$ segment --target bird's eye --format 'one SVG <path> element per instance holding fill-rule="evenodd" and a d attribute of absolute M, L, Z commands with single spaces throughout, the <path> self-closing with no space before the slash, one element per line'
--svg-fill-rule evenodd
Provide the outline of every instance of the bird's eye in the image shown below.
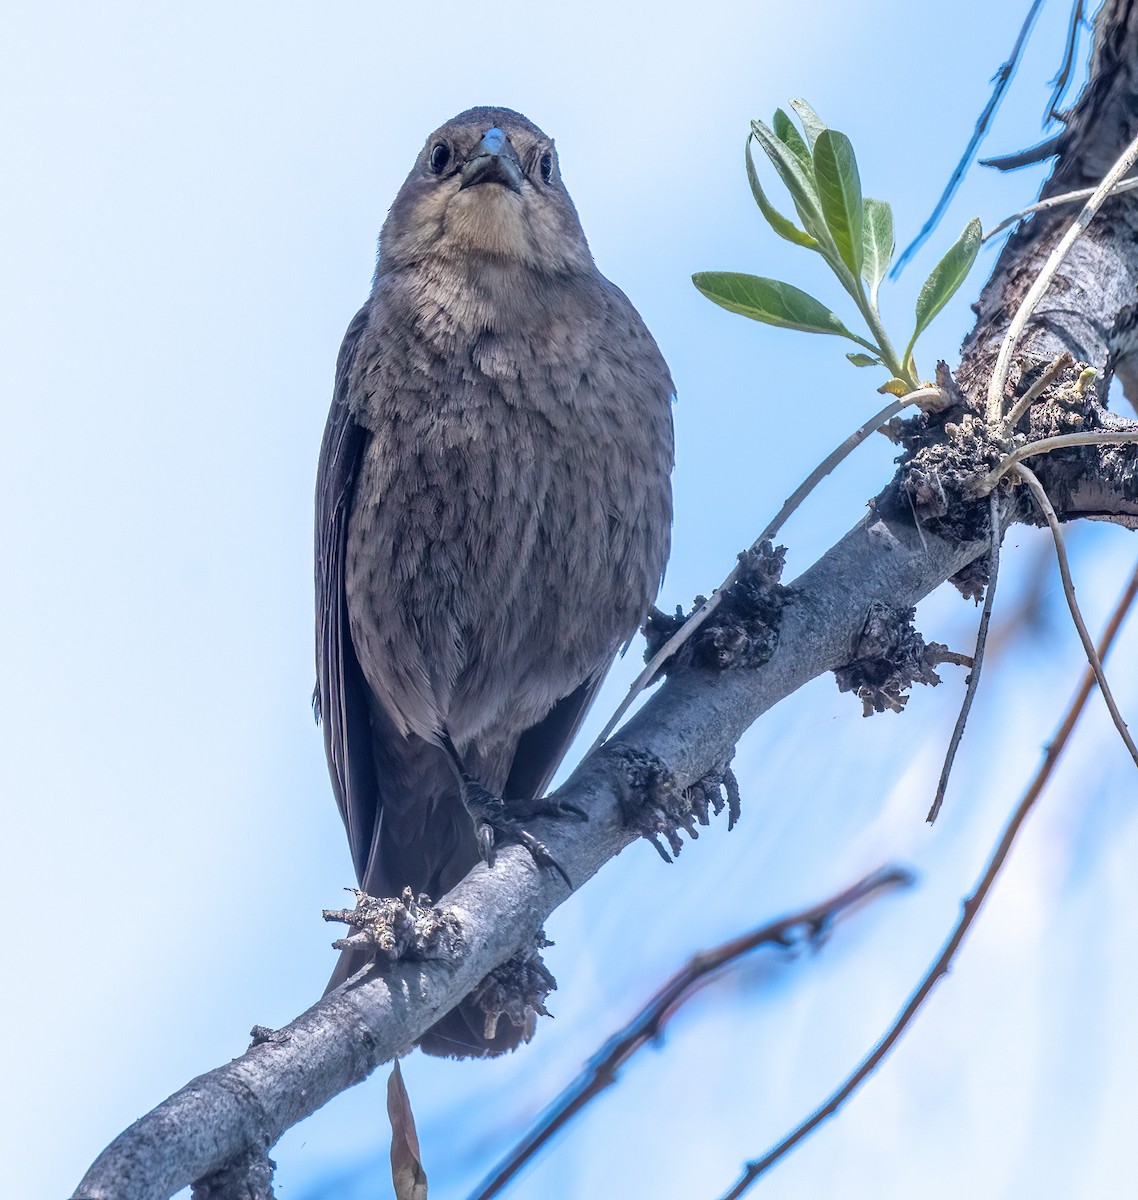
<path fill-rule="evenodd" d="M 446 143 L 440 142 L 435 144 L 430 153 L 429 164 L 433 173 L 440 174 L 446 167 L 452 154 L 449 147 Z"/>
<path fill-rule="evenodd" d="M 553 171 L 553 156 L 548 152 L 543 154 L 540 160 L 540 170 L 542 179 L 547 184 L 551 182 Z"/>

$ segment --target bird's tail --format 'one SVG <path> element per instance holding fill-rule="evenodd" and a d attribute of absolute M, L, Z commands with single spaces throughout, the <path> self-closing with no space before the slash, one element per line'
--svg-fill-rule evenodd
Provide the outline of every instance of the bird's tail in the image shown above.
<path fill-rule="evenodd" d="M 523 1041 L 528 1042 L 533 1035 L 536 1017 L 532 1009 L 526 1009 L 525 1024 L 517 1027 L 507 1016 L 499 1017 L 492 1035 L 488 1036 L 486 1015 L 472 997 L 468 997 L 425 1032 L 418 1044 L 423 1052 L 436 1057 L 469 1058 L 494 1057 L 516 1049 Z M 343 950 L 325 990 L 325 995 L 345 983 L 368 963 L 369 955 L 366 949 L 352 948 Z"/>

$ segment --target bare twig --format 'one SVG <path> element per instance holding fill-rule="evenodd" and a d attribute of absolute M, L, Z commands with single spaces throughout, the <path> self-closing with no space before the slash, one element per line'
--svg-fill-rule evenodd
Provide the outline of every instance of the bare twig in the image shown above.
<path fill-rule="evenodd" d="M 1118 733 L 1138 767 L 1138 751 L 1108 685 L 1102 665 L 1076 600 L 1074 585 L 1059 520 L 1042 484 L 1030 469 L 1021 464 L 1016 469 L 1031 491 L 1034 499 L 1047 523 L 1053 538 L 1065 596 L 1073 620 L 1102 694 Z"/>
<path fill-rule="evenodd" d="M 935 795 L 926 820 L 930 825 L 935 822 L 941 809 L 958 748 L 961 743 L 972 704 L 978 688 L 986 647 L 998 575 L 1002 534 L 1000 523 L 999 503 L 995 491 L 989 494 L 991 541 L 989 579 L 977 634 L 972 667 L 968 677 L 966 691 L 946 754 Z"/>
<path fill-rule="evenodd" d="M 969 141 L 932 213 L 917 235 L 901 254 L 890 273 L 891 278 L 896 279 L 904 267 L 936 227 L 956 192 L 982 141 L 1015 73 L 1024 47 L 1042 4 L 1042 0 L 1034 0 L 1022 24 L 1008 59 L 1001 66 L 995 75 L 992 95 L 977 121 Z"/>
<path fill-rule="evenodd" d="M 1112 190 L 1138 159 L 1138 136 L 1128 145 L 1086 203 L 1083 209 L 1056 246 L 1022 301 L 1003 339 L 989 383 L 987 399 L 987 420 L 993 428 L 1001 424 L 1004 392 L 1015 347 L 1036 307 L 1050 286 L 1055 274 L 1072 246 L 1085 231 Z"/>
<path fill-rule="evenodd" d="M 764 542 L 774 538 L 792 514 L 827 475 L 882 425 L 908 406 L 915 405 L 934 411 L 946 402 L 945 393 L 939 388 L 931 387 L 917 390 L 888 404 L 856 429 L 819 464 L 794 491 L 752 545 L 751 550 L 756 551 Z M 602 745 L 639 695 L 657 675 L 661 668 L 700 627 L 717 608 L 728 591 L 740 577 L 741 565 L 737 564 L 716 591 L 694 610 L 681 627 L 669 637 L 631 684 L 629 690 L 590 748 L 590 754 Z"/>
<path fill-rule="evenodd" d="M 1015 403 L 1004 420 L 1004 428 L 1009 433 L 1013 432 L 1020 419 L 1051 384 L 1064 368 L 1073 365 L 1073 359 L 1069 353 L 1063 352 L 1055 358 L 1042 374 Z"/>
<path fill-rule="evenodd" d="M 1106 445 L 1138 443 L 1138 429 L 1130 430 L 1108 430 L 1079 432 L 1059 435 L 1025 444 L 1014 451 L 990 472 L 976 480 L 968 489 L 972 498 L 981 498 L 989 493 L 1010 470 L 1017 467 L 1023 460 L 1060 449 L 1086 445 Z"/>
<path fill-rule="evenodd" d="M 974 656 L 952 651 L 947 649 L 936 651 L 931 660 L 931 665 L 949 664 L 964 667 L 971 669 L 976 661 Z"/>
<path fill-rule="evenodd" d="M 870 1076 L 894 1047 L 939 980 L 947 974 L 951 962 L 987 899 L 994 881 L 1003 867 L 1016 838 L 1066 747 L 1096 682 L 1096 675 L 1088 668 L 1054 738 L 1046 749 L 1043 762 L 1005 828 L 973 892 L 965 899 L 961 914 L 939 956 L 923 977 L 904 1008 L 872 1051 L 842 1085 L 814 1112 L 761 1158 L 747 1164 L 740 1178 L 725 1195 L 723 1200 L 738 1200 L 754 1182 L 822 1123 L 837 1112 L 842 1105 Z M 1105 658 L 1138 592 L 1138 571 L 1136 567 L 1103 633 L 1098 649 L 1099 658 Z"/>
<path fill-rule="evenodd" d="M 1086 188 L 1050 197 L 1028 206 L 1003 220 L 983 235 L 982 242 L 987 242 L 1009 227 L 1029 215 L 1089 199 L 1094 194 L 1095 188 Z M 1116 196 L 1138 188 L 1138 178 L 1130 178 L 1121 182 L 1111 190 L 1110 196 Z"/>
<path fill-rule="evenodd" d="M 1046 139 L 1032 147 L 1011 153 L 979 160 L 979 166 L 995 169 L 1002 172 L 1015 171 L 1027 166 L 1038 164 L 1059 153 L 1061 135 L 1057 134 Z"/>
<path fill-rule="evenodd" d="M 884 889 L 913 883 L 911 872 L 894 866 L 879 870 L 819 904 L 780 919 L 694 956 L 680 971 L 671 977 L 625 1027 L 615 1034 L 591 1057 L 579 1075 L 554 1099 L 523 1138 L 469 1200 L 488 1200 L 502 1189 L 548 1140 L 601 1092 L 616 1082 L 619 1071 L 639 1049 L 658 1038 L 669 1019 L 712 976 L 762 945 L 794 946 L 803 935 L 811 942 L 828 929 L 839 915 Z"/>
<path fill-rule="evenodd" d="M 1072 77 L 1075 53 L 1077 45 L 1079 28 L 1083 20 L 1084 0 L 1075 0 L 1072 10 L 1062 63 L 1058 72 L 1052 81 L 1053 89 L 1044 118 L 1044 123 L 1062 119 L 1058 109 Z"/>

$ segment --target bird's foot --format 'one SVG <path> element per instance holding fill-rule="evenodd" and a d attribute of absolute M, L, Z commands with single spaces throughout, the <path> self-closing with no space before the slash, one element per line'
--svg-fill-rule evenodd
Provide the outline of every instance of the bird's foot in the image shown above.
<path fill-rule="evenodd" d="M 557 871 L 569 888 L 573 886 L 567 874 L 543 843 L 523 826 L 522 819 L 538 815 L 561 816 L 572 814 L 586 820 L 586 814 L 575 806 L 563 805 L 552 799 L 511 802 L 491 792 L 469 776 L 463 775 L 461 793 L 463 803 L 474 824 L 480 856 L 490 866 L 494 866 L 496 846 L 502 839 L 516 841 L 526 848 L 537 865 Z"/>
<path fill-rule="evenodd" d="M 726 806 L 728 813 L 728 830 L 732 829 L 739 818 L 741 803 L 739 787 L 728 760 L 688 787 L 681 789 L 663 763 L 654 755 L 625 749 L 621 755 L 623 791 L 621 803 L 627 823 L 640 832 L 650 842 L 665 861 L 670 862 L 680 853 L 683 843 L 679 833 L 684 830 L 693 841 L 698 838 L 697 824 L 708 827 L 711 815 L 719 815 Z M 667 850 L 661 839 L 668 841 Z"/>
<path fill-rule="evenodd" d="M 324 920 L 345 923 L 353 932 L 332 944 L 338 949 L 369 948 L 381 961 L 388 963 L 408 959 L 415 960 L 448 958 L 456 954 L 461 946 L 461 927 L 457 916 L 451 911 L 434 907 L 426 894 L 415 896 L 410 888 L 405 888 L 399 898 L 375 898 L 357 889 L 349 889 L 356 897 L 355 909 L 323 910 Z"/>
<path fill-rule="evenodd" d="M 556 980 L 542 961 L 540 949 L 553 945 L 540 934 L 535 949 L 520 953 L 493 970 L 471 994 L 467 1002 L 483 1014 L 484 1023 L 483 1036 L 490 1042 L 496 1037 L 500 1019 L 505 1016 L 514 1027 L 523 1030 L 522 1036 L 527 1043 L 532 1038 L 537 1015 L 549 1015 L 544 1002 L 549 993 L 557 988 Z"/>

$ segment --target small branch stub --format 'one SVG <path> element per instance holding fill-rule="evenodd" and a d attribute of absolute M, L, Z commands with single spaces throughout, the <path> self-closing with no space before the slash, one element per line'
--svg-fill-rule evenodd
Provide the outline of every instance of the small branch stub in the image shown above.
<path fill-rule="evenodd" d="M 453 957 L 461 953 L 463 946 L 461 923 L 454 912 L 433 907 L 427 895 L 414 896 L 410 888 L 405 888 L 399 898 L 374 898 L 357 889 L 349 889 L 356 897 L 355 909 L 323 910 L 325 921 L 345 923 L 354 931 L 349 936 L 337 940 L 333 946 L 338 949 L 369 948 L 382 963 L 406 959 L 421 960 Z"/>

